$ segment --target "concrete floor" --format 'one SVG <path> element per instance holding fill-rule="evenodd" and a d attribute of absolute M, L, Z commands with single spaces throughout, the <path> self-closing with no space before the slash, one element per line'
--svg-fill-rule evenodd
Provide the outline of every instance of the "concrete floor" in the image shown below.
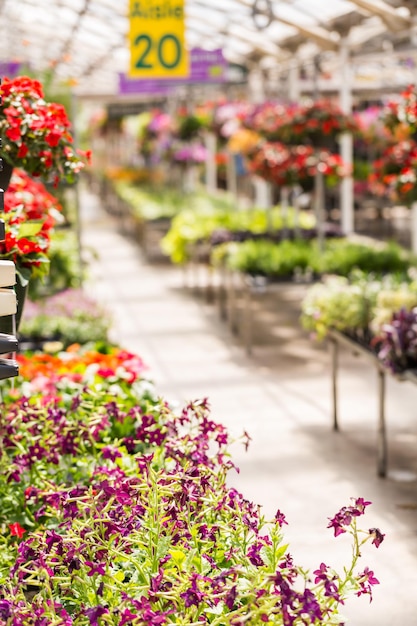
<path fill-rule="evenodd" d="M 289 524 L 284 533 L 297 563 L 316 568 L 322 561 L 340 568 L 350 558 L 350 542 L 343 536 L 335 539 L 327 526 L 328 518 L 355 497 L 363 497 L 373 503 L 365 520 L 365 529 L 378 526 L 387 536 L 379 550 L 367 545 L 364 551 L 362 565 L 373 569 L 381 584 L 375 588 L 373 603 L 365 597 L 351 599 L 344 612 L 351 626 L 417 626 L 417 387 L 388 378 L 386 407 L 389 432 L 389 470 L 386 479 L 378 478 L 376 469 L 377 407 L 376 372 L 365 360 L 344 351 L 341 357 L 340 386 L 340 433 L 333 432 L 331 425 L 330 360 L 324 345 L 315 345 L 299 327 L 299 305 L 305 288 L 298 286 L 256 304 L 254 354 L 250 359 L 217 313 L 218 309 L 185 288 L 181 270 L 168 265 L 151 265 L 145 261 L 138 246 L 118 229 L 117 223 L 103 212 L 96 197 L 86 190 L 81 193 L 82 239 L 84 255 L 89 261 L 89 290 L 111 311 L 114 321 L 112 335 L 117 343 L 141 355 L 149 365 L 149 373 L 161 394 L 176 404 L 207 396 L 210 400 L 213 419 L 223 422 L 236 437 L 246 430 L 253 437 L 248 453 L 237 443 L 231 451 L 241 473 L 231 476 L 231 482 L 249 499 L 261 504 L 266 515 L 272 517 L 278 508 L 285 513 Z"/>

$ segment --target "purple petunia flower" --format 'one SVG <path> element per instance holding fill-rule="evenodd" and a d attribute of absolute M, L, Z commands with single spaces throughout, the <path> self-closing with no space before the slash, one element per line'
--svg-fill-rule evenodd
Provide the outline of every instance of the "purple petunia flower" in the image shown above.
<path fill-rule="evenodd" d="M 0 618 L 1 618 L 5 621 L 9 619 L 11 617 L 12 613 L 12 603 L 7 600 L 0 600 Z"/>
<path fill-rule="evenodd" d="M 85 610 L 85 615 L 89 618 L 91 626 L 99 626 L 99 622 L 98 621 L 100 617 L 104 615 L 109 613 L 108 609 L 102 606 L 99 605 Z"/>
<path fill-rule="evenodd" d="M 284 524 L 288 525 L 288 523 L 284 514 L 278 509 L 275 515 L 275 519 L 277 523 L 281 526 L 285 525 Z"/>
<path fill-rule="evenodd" d="M 104 459 L 106 459 L 110 460 L 114 462 L 116 458 L 120 458 L 122 455 L 119 450 L 115 448 L 110 446 L 107 446 L 102 449 L 102 455 Z"/>
<path fill-rule="evenodd" d="M 369 534 L 373 537 L 372 544 L 376 546 L 376 548 L 378 548 L 384 540 L 385 536 L 378 528 L 372 528 L 370 529 L 369 530 Z"/>
<path fill-rule="evenodd" d="M 85 565 L 90 569 L 86 572 L 88 576 L 92 576 L 95 574 L 101 575 L 105 575 L 106 573 L 105 566 L 106 568 L 106 563 L 93 563 L 89 561 L 85 561 Z"/>

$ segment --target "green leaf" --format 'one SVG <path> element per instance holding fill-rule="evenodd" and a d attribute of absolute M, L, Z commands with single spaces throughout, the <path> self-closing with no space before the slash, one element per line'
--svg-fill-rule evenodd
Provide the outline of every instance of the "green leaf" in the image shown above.
<path fill-rule="evenodd" d="M 30 268 L 20 267 L 21 266 L 16 266 L 16 274 L 19 281 L 22 286 L 23 287 L 27 286 L 29 282 L 32 272 Z"/>
<path fill-rule="evenodd" d="M 44 222 L 26 222 L 19 225 L 19 233 L 20 237 L 26 238 L 36 236 L 41 230 Z"/>

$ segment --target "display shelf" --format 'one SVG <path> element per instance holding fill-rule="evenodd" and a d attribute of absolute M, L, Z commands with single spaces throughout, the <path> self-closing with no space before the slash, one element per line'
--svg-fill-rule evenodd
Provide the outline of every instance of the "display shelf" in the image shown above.
<path fill-rule="evenodd" d="M 331 357 L 332 404 L 332 421 L 334 430 L 339 432 L 339 413 L 338 409 L 339 391 L 338 377 L 339 371 L 339 361 L 340 347 L 344 347 L 353 353 L 366 359 L 375 369 L 377 373 L 378 415 L 377 446 L 377 472 L 380 477 L 386 477 L 388 468 L 388 448 L 386 418 L 386 379 L 388 375 L 401 382 L 410 382 L 417 385 L 417 370 L 406 370 L 400 373 L 392 373 L 385 367 L 372 350 L 358 341 L 336 330 L 329 330 L 328 335 Z"/>

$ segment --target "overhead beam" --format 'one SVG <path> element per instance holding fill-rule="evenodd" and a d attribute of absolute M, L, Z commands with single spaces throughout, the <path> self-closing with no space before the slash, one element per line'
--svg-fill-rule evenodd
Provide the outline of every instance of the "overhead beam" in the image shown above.
<path fill-rule="evenodd" d="M 241 41 L 251 46 L 252 48 L 266 56 L 276 56 L 278 59 L 282 54 L 280 47 L 275 43 L 270 41 L 259 33 L 248 31 L 242 24 L 232 23 L 229 27 L 228 33 L 231 37 Z M 187 9 L 187 21 L 190 25 L 192 29 L 195 29 L 195 24 L 199 24 L 207 30 L 207 26 L 212 27 L 218 34 L 219 30 L 219 24 L 217 20 L 209 19 L 206 15 L 203 21 L 201 18 L 201 13 L 191 5 Z M 195 4 L 204 4 L 198 2 Z"/>
<path fill-rule="evenodd" d="M 304 26 L 294 21 L 276 14 L 274 12 L 274 20 L 293 28 L 308 39 L 315 42 L 320 47 L 326 50 L 336 51 L 339 47 L 339 41 L 333 37 L 332 33 L 321 27 L 310 27 Z M 252 9 L 253 4 L 253 0 L 238 0 L 239 3 Z"/>
<path fill-rule="evenodd" d="M 313 41 L 320 47 L 326 50 L 336 51 L 339 47 L 339 42 L 333 38 L 331 33 L 321 28 L 317 28 L 305 27 L 285 18 L 276 15 L 274 19 L 284 24 L 294 28 L 302 35 L 311 41 Z"/>
<path fill-rule="evenodd" d="M 381 18 L 389 30 L 396 32 L 410 28 L 412 24 L 411 19 L 402 15 L 393 7 L 382 0 L 350 0 L 352 3 L 368 12 Z"/>

